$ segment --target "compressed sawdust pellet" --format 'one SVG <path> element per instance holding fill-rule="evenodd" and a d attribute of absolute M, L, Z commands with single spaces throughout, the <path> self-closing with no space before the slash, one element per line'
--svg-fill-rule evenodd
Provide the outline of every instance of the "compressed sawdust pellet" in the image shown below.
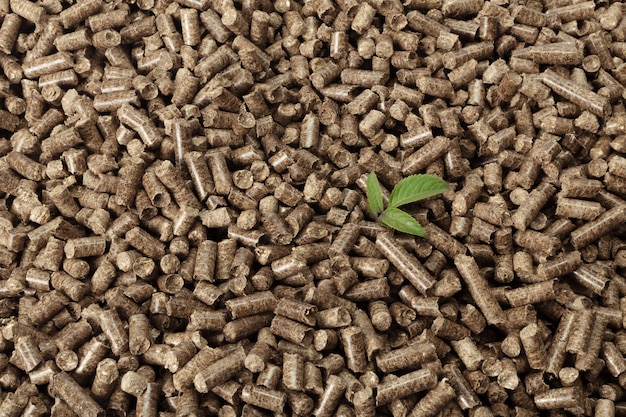
<path fill-rule="evenodd" d="M 621 3 L 575 2 L 512 3 L 476 0 L 341 1 L 159 0 L 70 2 L 6 0 L 0 9 L 0 232 L 0 415 L 206 415 L 391 416 L 625 415 L 626 374 L 624 327 L 626 250 L 623 245 L 626 215 L 625 98 L 626 20 Z M 372 171 L 379 177 L 384 205 L 394 196 L 394 186 L 408 175 L 428 173 L 443 178 L 450 191 L 402 207 L 425 228 L 424 238 L 391 231 L 369 213 L 366 176 Z"/>

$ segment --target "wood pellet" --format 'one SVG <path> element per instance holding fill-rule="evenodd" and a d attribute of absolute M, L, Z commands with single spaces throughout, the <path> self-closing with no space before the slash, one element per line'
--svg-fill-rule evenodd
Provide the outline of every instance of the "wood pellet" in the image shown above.
<path fill-rule="evenodd" d="M 626 243 L 626 7 L 620 2 L 453 0 L 115 0 L 0 0 L 0 275 L 0 417 L 251 416 L 562 416 L 626 416 L 626 363 Z M 401 179 L 423 173 L 442 177 L 450 191 L 404 207 L 427 231 L 424 239 L 390 230 L 369 215 L 366 179 L 371 171 L 378 175 L 385 204 Z"/>

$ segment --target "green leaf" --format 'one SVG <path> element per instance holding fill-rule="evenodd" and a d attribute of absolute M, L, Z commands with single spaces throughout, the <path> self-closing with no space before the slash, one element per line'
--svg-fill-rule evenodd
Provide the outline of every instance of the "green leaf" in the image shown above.
<path fill-rule="evenodd" d="M 421 200 L 448 191 L 448 185 L 441 179 L 435 176 L 424 174 L 412 175 L 404 179 L 397 183 L 392 192 L 389 199 L 388 207 L 395 208 L 403 205 Z"/>
<path fill-rule="evenodd" d="M 379 214 L 383 211 L 384 207 L 383 202 L 383 198 L 379 183 L 376 174 L 372 171 L 368 176 L 366 183 L 366 193 L 368 201 L 369 211 L 373 218 L 377 218 Z"/>
<path fill-rule="evenodd" d="M 403 211 L 396 208 L 387 208 L 380 217 L 380 221 L 386 226 L 402 232 L 424 237 L 426 232 L 415 218 Z"/>

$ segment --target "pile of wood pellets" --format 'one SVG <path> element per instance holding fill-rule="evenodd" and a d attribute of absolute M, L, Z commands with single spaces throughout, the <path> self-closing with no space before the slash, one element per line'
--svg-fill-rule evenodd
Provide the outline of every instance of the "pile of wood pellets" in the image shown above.
<path fill-rule="evenodd" d="M 203 417 L 207 416 L 426 417 L 626 416 L 626 239 L 626 8 L 619 1 L 507 0 L 0 0 L 0 417 Z M 392 231 L 369 216 L 365 179 L 371 171 L 381 180 L 384 199 L 401 179 L 420 172 L 438 176 L 449 184 L 449 192 L 404 207 L 426 228 L 425 239 Z"/>

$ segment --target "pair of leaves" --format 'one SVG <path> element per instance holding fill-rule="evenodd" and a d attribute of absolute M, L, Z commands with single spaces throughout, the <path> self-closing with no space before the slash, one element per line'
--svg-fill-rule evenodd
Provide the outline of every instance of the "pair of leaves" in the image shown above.
<path fill-rule="evenodd" d="M 425 236 L 426 232 L 417 221 L 409 214 L 399 209 L 397 207 L 422 200 L 429 197 L 442 193 L 448 190 L 448 185 L 440 178 L 430 175 L 424 174 L 412 175 L 398 182 L 390 194 L 389 200 L 387 208 L 384 208 L 384 203 L 380 185 L 375 173 L 371 172 L 368 177 L 366 184 L 366 191 L 369 211 L 371 216 L 378 219 L 384 225 L 399 231 L 420 236 Z"/>

